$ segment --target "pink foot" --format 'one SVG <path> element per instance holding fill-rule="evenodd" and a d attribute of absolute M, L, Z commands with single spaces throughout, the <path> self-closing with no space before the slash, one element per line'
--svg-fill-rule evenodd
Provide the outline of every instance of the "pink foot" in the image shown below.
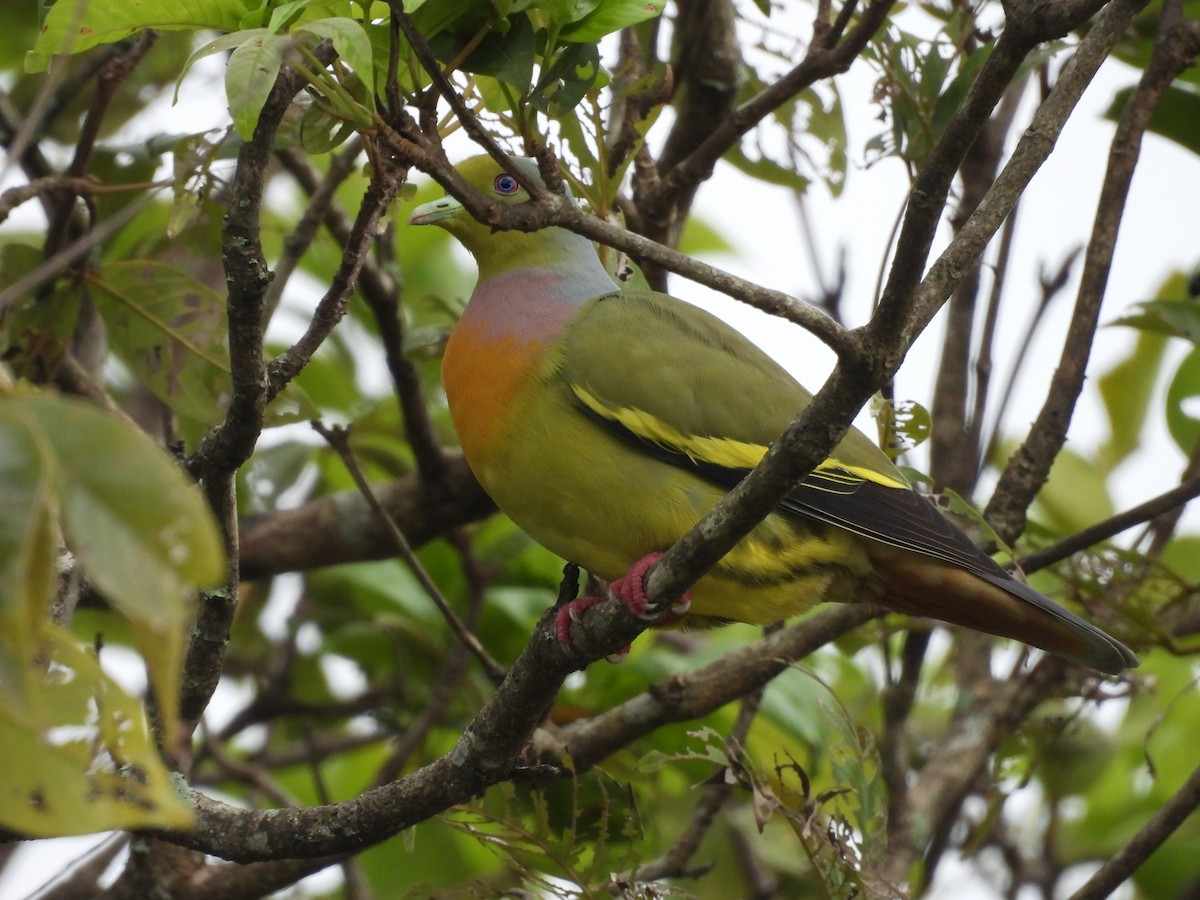
<path fill-rule="evenodd" d="M 630 613 L 641 620 L 651 622 L 657 626 L 670 625 L 682 619 L 687 613 L 691 603 L 691 591 L 686 591 L 676 605 L 664 611 L 651 602 L 645 592 L 645 579 L 647 571 L 664 555 L 660 551 L 647 555 L 633 565 L 626 575 L 612 582 L 610 586 L 611 592 L 620 599 Z M 585 596 L 570 601 L 562 605 L 555 616 L 555 634 L 558 641 L 565 650 L 572 653 L 571 627 L 591 607 L 603 602 L 602 598 Z M 627 645 L 622 651 L 609 657 L 609 661 L 618 662 L 630 651 Z"/>
<path fill-rule="evenodd" d="M 650 601 L 645 592 L 645 580 L 648 570 L 664 556 L 663 552 L 655 552 L 647 555 L 634 564 L 626 575 L 612 582 L 610 586 L 613 594 L 620 598 L 630 613 L 640 619 L 660 625 L 671 625 L 683 618 L 689 610 L 692 599 L 690 590 L 685 592 L 676 604 L 665 611 Z"/>
<path fill-rule="evenodd" d="M 591 607 L 604 602 L 604 598 L 584 596 L 572 600 L 562 605 L 555 616 L 555 635 L 560 645 L 569 654 L 574 654 L 574 647 L 571 636 L 571 626 L 575 623 L 580 621 L 584 612 Z M 623 661 L 630 651 L 629 644 L 606 657 L 608 661 L 615 664 Z"/>

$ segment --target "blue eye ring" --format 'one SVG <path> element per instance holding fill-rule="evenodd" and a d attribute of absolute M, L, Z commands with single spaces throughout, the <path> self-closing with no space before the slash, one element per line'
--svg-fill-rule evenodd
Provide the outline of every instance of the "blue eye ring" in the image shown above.
<path fill-rule="evenodd" d="M 496 193 L 506 196 L 510 196 L 516 193 L 520 190 L 520 185 L 516 179 L 511 175 L 503 172 L 494 179 L 493 187 Z"/>

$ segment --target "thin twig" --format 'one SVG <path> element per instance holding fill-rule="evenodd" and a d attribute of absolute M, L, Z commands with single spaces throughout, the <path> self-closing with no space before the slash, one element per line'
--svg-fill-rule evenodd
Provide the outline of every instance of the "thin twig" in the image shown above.
<path fill-rule="evenodd" d="M 238 199 L 229 208 L 222 228 L 222 257 L 228 293 L 227 310 L 232 397 L 223 422 L 206 435 L 188 468 L 201 479 L 204 494 L 220 528 L 228 563 L 223 588 L 202 594 L 184 666 L 180 705 L 181 717 L 187 728 L 194 730 L 220 679 L 238 599 L 240 586 L 236 472 L 252 454 L 262 430 L 268 398 L 268 381 L 264 358 L 266 293 L 272 277 L 261 245 L 261 211 L 275 134 L 294 97 L 306 82 L 287 67 L 278 76 L 259 115 L 252 139 L 241 144 L 230 194 Z M 332 55 L 331 46 L 317 49 Z"/>
<path fill-rule="evenodd" d="M 219 738 L 203 725 L 200 729 L 203 746 L 206 752 L 226 778 L 231 778 L 262 794 L 275 804 L 286 807 L 300 805 L 299 801 L 271 777 L 269 773 L 259 766 L 233 758 L 226 753 Z"/>
<path fill-rule="evenodd" d="M 308 363 L 324 341 L 345 315 L 349 299 L 355 288 L 371 244 L 376 240 L 376 226 L 395 198 L 401 183 L 400 171 L 392 165 L 383 163 L 384 154 L 376 154 L 376 163 L 371 181 L 365 192 L 349 238 L 343 248 L 341 262 L 330 283 L 330 287 L 318 303 L 308 326 L 301 338 L 267 365 L 267 400 L 274 398 Z"/>
<path fill-rule="evenodd" d="M 1124 847 L 1106 861 L 1079 890 L 1072 894 L 1069 900 L 1103 900 L 1136 871 L 1165 840 L 1173 834 L 1200 805 L 1200 767 L 1197 767 L 1179 789 L 1151 818 Z"/>
<path fill-rule="evenodd" d="M 1159 31 L 1150 59 L 1119 119 L 1111 142 L 1108 162 L 1082 272 L 1075 305 L 1059 361 L 1048 388 L 1046 398 L 1030 433 L 1006 466 L 985 514 L 1006 539 L 1022 530 L 1028 506 L 1049 475 L 1050 466 L 1061 450 L 1084 380 L 1120 226 L 1145 131 L 1161 97 L 1177 75 L 1193 63 L 1194 53 L 1181 52 L 1178 32 Z M 1084 39 L 1042 108 L 1053 109 L 1056 95 L 1066 82 L 1077 77 L 1076 63 L 1084 58 L 1085 48 L 1094 35 L 1107 34 L 1114 41 L 1124 35 L 1132 14 L 1145 5 L 1139 0 L 1134 0 L 1133 10 L 1118 0 L 1107 8 Z M 1040 109 L 1025 136 L 1036 135 L 1038 142 L 1053 138 L 1058 131 L 1041 135 Z M 1100 65 L 1093 46 L 1085 70 Z M 1026 141 L 1024 137 L 1013 156 L 1017 160 Z"/>
<path fill-rule="evenodd" d="M 348 444 L 348 430 L 339 427 L 329 428 L 319 421 L 313 421 L 312 426 L 340 456 L 348 471 L 380 523 L 386 528 L 396 550 L 406 562 L 422 587 L 451 627 L 461 643 L 477 658 L 490 680 L 497 685 L 505 678 L 505 669 L 491 658 L 476 636 L 467 628 L 449 604 L 416 556 L 411 546 L 392 517 L 386 512 L 363 475 Z"/>
<path fill-rule="evenodd" d="M 355 136 L 342 151 L 333 157 L 324 175 L 309 193 L 309 203 L 295 227 L 283 242 L 283 250 L 275 266 L 274 278 L 266 294 L 265 303 L 269 315 L 275 309 L 290 278 L 300 260 L 311 245 L 319 226 L 326 219 L 337 190 L 354 171 L 362 148 L 361 137 Z M 291 148 L 276 150 L 276 155 L 286 166 L 289 161 L 299 158 L 307 160 Z"/>
<path fill-rule="evenodd" d="M 725 769 L 718 771 L 711 782 L 705 785 L 688 824 L 673 844 L 659 857 L 638 868 L 629 880 L 636 882 L 649 882 L 666 878 L 697 877 L 707 872 L 712 864 L 688 867 L 689 862 L 713 824 L 717 815 L 732 795 L 736 782 L 725 777 Z M 725 741 L 725 750 L 727 757 L 738 765 L 745 755 L 744 746 L 751 725 L 761 703 L 764 688 L 758 687 L 745 696 L 740 703 L 738 716 Z"/>
<path fill-rule="evenodd" d="M 1150 520 L 1167 511 L 1179 508 L 1200 495 L 1200 476 L 1193 476 L 1178 486 L 1132 508 L 1086 528 L 1049 546 L 1028 554 L 1018 559 L 1017 564 L 1022 571 L 1031 572 L 1047 567 L 1089 547 L 1106 540 L 1127 529 Z"/>
<path fill-rule="evenodd" d="M 243 810 L 192 792 L 197 815 L 193 830 L 162 837 L 223 858 L 245 862 L 283 856 L 316 856 L 360 850 L 482 792 L 486 787 L 509 777 L 534 728 L 540 725 L 565 676 L 585 663 L 583 659 L 565 654 L 553 634 L 553 611 L 548 610 L 504 681 L 471 722 L 451 752 L 411 774 L 342 803 L 297 809 Z M 661 724 L 702 716 L 766 683 L 791 663 L 881 612 L 863 605 L 844 605 L 822 612 L 686 676 L 675 677 L 579 728 L 563 727 L 577 774 Z M 612 653 L 635 638 L 646 627 L 614 603 L 596 606 L 574 632 L 576 651 L 593 660 Z"/>
<path fill-rule="evenodd" d="M 40 288 L 47 282 L 62 275 L 91 251 L 119 231 L 154 202 L 155 194 L 152 190 L 122 208 L 111 217 L 90 229 L 32 270 L 0 291 L 0 311 Z"/>

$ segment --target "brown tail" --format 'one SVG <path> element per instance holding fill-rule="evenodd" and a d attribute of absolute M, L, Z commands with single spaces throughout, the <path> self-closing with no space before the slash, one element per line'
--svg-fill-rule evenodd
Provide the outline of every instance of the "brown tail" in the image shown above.
<path fill-rule="evenodd" d="M 913 553 L 881 547 L 882 552 L 872 553 L 877 570 L 890 588 L 881 602 L 887 607 L 960 625 L 994 635 L 1015 639 L 1108 674 L 1118 674 L 1124 669 L 1137 666 L 1139 661 L 1128 648 L 1101 630 L 1059 606 L 1024 583 L 1005 575 L 975 574 Z"/>

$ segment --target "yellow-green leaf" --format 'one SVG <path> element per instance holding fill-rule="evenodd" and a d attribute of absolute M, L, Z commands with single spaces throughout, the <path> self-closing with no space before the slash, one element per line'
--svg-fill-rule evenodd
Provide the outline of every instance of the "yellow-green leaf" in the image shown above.
<path fill-rule="evenodd" d="M 31 658 L 36 634 L 55 588 L 55 563 L 56 543 L 53 525 L 53 500 L 45 448 L 36 429 L 20 415 L 13 400 L 0 397 L 0 698 L 20 704 L 26 692 L 27 674 L 22 666 L 10 667 L 10 660 Z"/>
<path fill-rule="evenodd" d="M 221 420 L 230 388 L 229 383 L 224 301 L 219 294 L 184 273 L 157 262 L 146 260 L 130 260 L 104 265 L 90 277 L 95 301 L 108 327 L 111 347 L 138 377 L 169 409 L 184 418 L 209 426 Z"/>
<path fill-rule="evenodd" d="M 245 140 L 251 140 L 262 108 L 278 76 L 287 39 L 280 35 L 258 35 L 240 44 L 232 53 L 227 68 L 225 82 L 229 108 L 238 134 Z"/>
<path fill-rule="evenodd" d="M 142 0 L 133 4 L 127 0 L 57 0 L 49 9 L 34 48 L 26 55 L 25 68 L 27 72 L 44 71 L 53 55 L 63 53 L 78 53 L 97 45 L 117 42 L 145 28 L 164 30 L 197 30 L 208 28 L 224 31 L 234 31 L 250 11 L 242 0 L 191 0 L 187 3 L 180 3 L 176 0 Z"/>
<path fill-rule="evenodd" d="M 32 715 L 0 697 L 0 796 L 0 824 L 23 834 L 40 837 L 148 827 L 186 830 L 192 822 L 192 809 L 173 789 L 170 775 L 158 756 L 142 706 L 103 672 L 93 653 L 81 647 L 67 631 L 46 624 L 37 653 L 21 660 L 3 659 L 6 668 L 15 665 L 37 668 L 38 715 Z"/>
<path fill-rule="evenodd" d="M 218 530 L 197 488 L 149 438 L 116 418 L 81 402 L 46 394 L 34 394 L 7 400 L 40 425 L 45 442 L 55 456 L 55 484 L 64 530 L 95 586 L 129 618 L 163 628 L 184 621 L 189 613 L 189 601 L 196 588 L 218 584 L 224 576 L 224 556 Z"/>
<path fill-rule="evenodd" d="M 31 395 L 8 400 L 41 427 L 42 442 L 53 459 L 55 489 L 63 530 L 94 586 L 131 621 L 159 703 L 160 715 L 169 736 L 174 733 L 180 672 L 195 590 L 221 582 L 225 571 L 224 549 L 216 526 L 196 486 L 146 436 L 115 418 L 84 404 L 49 395 Z"/>

